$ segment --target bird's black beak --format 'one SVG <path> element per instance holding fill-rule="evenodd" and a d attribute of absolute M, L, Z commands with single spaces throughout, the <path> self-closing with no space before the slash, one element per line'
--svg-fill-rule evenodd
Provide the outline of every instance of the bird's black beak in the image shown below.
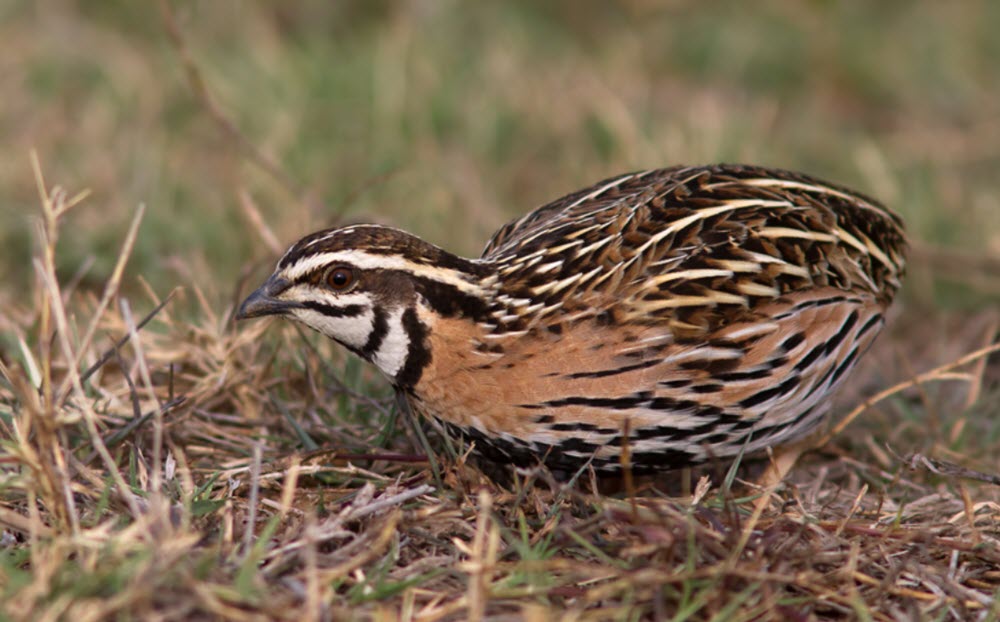
<path fill-rule="evenodd" d="M 272 275 L 263 285 L 244 300 L 240 306 L 235 316 L 235 320 L 240 320 L 269 315 L 280 315 L 291 309 L 300 307 L 297 303 L 281 300 L 276 297 L 289 287 L 290 283 L 286 280 Z"/>

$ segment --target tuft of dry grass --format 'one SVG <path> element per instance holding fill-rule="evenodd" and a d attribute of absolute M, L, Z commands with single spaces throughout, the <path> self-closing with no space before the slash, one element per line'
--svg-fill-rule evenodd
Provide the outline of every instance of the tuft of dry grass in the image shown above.
<path fill-rule="evenodd" d="M 830 450 L 841 459 L 810 459 L 763 505 L 752 483 L 704 476 L 690 496 L 667 496 L 652 482 L 638 482 L 625 497 L 595 494 L 593 486 L 560 484 L 541 470 L 521 472 L 508 487 L 491 482 L 463 461 L 440 457 L 437 474 L 395 418 L 393 401 L 326 343 L 284 328 L 278 343 L 260 340 L 263 323 L 234 331 L 228 310 L 218 313 L 205 303 L 195 322 L 174 318 L 169 298 L 126 299 L 117 291 L 144 212 L 138 210 L 102 296 L 69 289 L 53 271 L 58 239 L 83 196 L 48 187 L 36 167 L 41 207 L 33 290 L 5 327 L 21 345 L 0 362 L 0 423 L 4 438 L 0 460 L 0 582 L 4 615 L 13 620 L 98 620 L 118 617 L 174 619 L 478 619 L 514 616 L 529 618 L 811 619 L 816 616 L 886 620 L 904 618 L 995 619 L 1000 611 L 1000 488 L 977 471 L 920 455 L 903 460 L 874 446 L 848 454 L 835 436 Z M 995 342 L 860 404 L 859 411 L 890 397 L 913 408 L 912 395 L 931 401 L 929 384 L 957 381 L 972 402 L 995 369 L 985 363 Z M 137 323 L 138 309 L 152 309 Z"/>

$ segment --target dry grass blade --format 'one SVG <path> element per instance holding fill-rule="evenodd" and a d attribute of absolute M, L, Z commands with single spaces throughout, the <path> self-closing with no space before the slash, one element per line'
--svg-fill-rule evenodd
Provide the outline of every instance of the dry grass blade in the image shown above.
<path fill-rule="evenodd" d="M 131 340 L 131 332 L 122 337 L 111 347 L 101 354 L 95 362 L 80 374 L 81 382 L 85 382 L 97 371 L 113 358 L 115 357 L 118 350 Z M 141 319 L 135 326 L 136 332 L 145 327 L 174 297 L 179 290 L 175 289 L 169 293 L 166 297 Z"/>
<path fill-rule="evenodd" d="M 73 389 L 82 405 L 83 419 L 87 429 L 90 441 L 103 461 L 108 473 L 115 483 L 119 494 L 126 502 L 134 519 L 140 516 L 140 508 L 131 489 L 125 481 L 118 469 L 116 462 L 104 443 L 97 426 L 98 415 L 94 411 L 87 398 L 79 372 L 74 366 L 70 366 L 68 371 Z M 54 264 L 50 259 L 55 253 L 46 253 L 44 264 L 36 263 L 36 269 L 39 273 L 47 291 L 57 330 L 57 337 L 67 361 L 76 361 L 77 357 L 69 340 L 69 327 L 56 276 Z"/>
<path fill-rule="evenodd" d="M 26 517 L 10 509 L 4 507 L 0 507 L 0 522 L 5 528 L 25 534 L 32 534 L 35 538 L 39 537 L 49 537 L 52 532 L 51 528 L 45 525 L 35 517 Z"/>
<path fill-rule="evenodd" d="M 984 378 L 986 370 L 988 358 L 984 356 L 978 359 L 976 366 L 972 373 L 968 391 L 964 405 L 967 410 L 969 408 L 979 401 L 984 384 Z M 987 344 L 983 347 L 988 347 L 992 342 L 1000 336 L 1000 317 L 993 317 L 987 325 L 984 331 L 984 340 Z M 956 429 L 956 433 L 960 430 Z"/>
<path fill-rule="evenodd" d="M 850 412 L 833 427 L 831 431 L 824 436 L 816 444 L 820 446 L 827 444 L 861 414 L 876 404 L 908 388 L 932 381 L 944 379 L 958 379 L 968 380 L 967 376 L 957 376 L 946 374 L 951 370 L 971 363 L 1000 351 L 1000 343 L 995 343 L 989 346 L 978 349 L 952 362 L 937 367 L 921 374 L 907 381 L 901 382 L 878 393 L 867 400 Z"/>
<path fill-rule="evenodd" d="M 104 290 L 83 337 L 78 346 L 78 356 L 83 356 L 87 350 L 97 330 L 99 322 L 112 298 L 117 295 L 126 264 L 133 251 L 141 222 L 145 213 L 145 205 L 141 203 L 136 211 L 127 233 L 110 278 L 107 281 Z M 58 395 L 66 397 L 71 380 L 68 376 L 60 388 Z M 84 383 L 92 372 L 89 370 L 80 377 Z M 82 359 L 75 361 L 75 365 L 79 366 Z M 101 365 L 97 365 L 92 369 L 97 369 Z"/>
<path fill-rule="evenodd" d="M 262 442 L 256 442 L 253 447 L 253 452 L 250 467 L 250 490 L 248 502 L 248 515 L 246 529 L 244 533 L 243 550 L 245 556 L 250 556 L 256 530 L 256 518 L 258 506 L 258 497 L 260 489 L 261 462 L 262 460 Z"/>
<path fill-rule="evenodd" d="M 264 244 L 271 255 L 278 256 L 283 252 L 284 248 L 281 244 L 272 230 L 265 222 L 260 212 L 249 193 L 244 189 L 240 189 L 238 196 L 240 205 L 245 216 L 252 229 Z"/>
<path fill-rule="evenodd" d="M 986 473 L 961 466 L 948 461 L 933 458 L 917 453 L 912 453 L 901 457 L 897 455 L 896 457 L 911 470 L 922 468 L 929 472 L 942 476 L 975 480 L 1000 486 L 1000 475 Z"/>
<path fill-rule="evenodd" d="M 127 327 L 131 346 L 136 356 L 137 366 L 147 394 L 150 398 L 156 402 L 158 407 L 154 409 L 153 422 L 153 469 L 151 483 L 151 488 L 154 495 L 158 496 L 161 489 L 162 477 L 163 424 L 162 417 L 164 410 L 159 402 L 144 355 L 142 343 L 127 300 L 123 299 L 120 306 L 123 318 Z"/>

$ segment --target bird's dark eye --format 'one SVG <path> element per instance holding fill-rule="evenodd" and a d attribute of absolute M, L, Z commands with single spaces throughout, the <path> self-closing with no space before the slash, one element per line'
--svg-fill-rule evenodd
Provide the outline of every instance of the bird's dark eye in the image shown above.
<path fill-rule="evenodd" d="M 342 291 L 350 287 L 355 282 L 353 271 L 350 267 L 340 266 L 329 270 L 326 275 L 326 281 L 329 287 L 335 290 Z"/>

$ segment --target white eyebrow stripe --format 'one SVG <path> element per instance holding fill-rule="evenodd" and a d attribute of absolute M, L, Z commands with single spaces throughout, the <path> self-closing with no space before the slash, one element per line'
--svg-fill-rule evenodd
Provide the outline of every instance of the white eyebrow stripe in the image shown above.
<path fill-rule="evenodd" d="M 317 237 L 304 244 L 300 249 L 297 244 L 292 246 L 283 254 L 278 263 L 279 267 L 294 250 L 306 250 L 335 237 L 347 235 L 351 234 L 360 229 L 375 229 L 399 231 L 405 233 L 396 228 L 383 225 L 373 224 L 359 224 L 331 229 L 316 233 Z"/>
<path fill-rule="evenodd" d="M 463 277 L 463 273 L 456 270 L 413 262 L 397 254 L 375 254 L 357 249 L 340 251 L 319 253 L 302 259 L 284 270 L 283 277 L 293 282 L 303 275 L 326 265 L 344 263 L 362 269 L 385 269 L 405 271 L 419 277 L 423 277 L 450 285 L 463 292 L 480 295 L 484 292 L 481 287 Z"/>

